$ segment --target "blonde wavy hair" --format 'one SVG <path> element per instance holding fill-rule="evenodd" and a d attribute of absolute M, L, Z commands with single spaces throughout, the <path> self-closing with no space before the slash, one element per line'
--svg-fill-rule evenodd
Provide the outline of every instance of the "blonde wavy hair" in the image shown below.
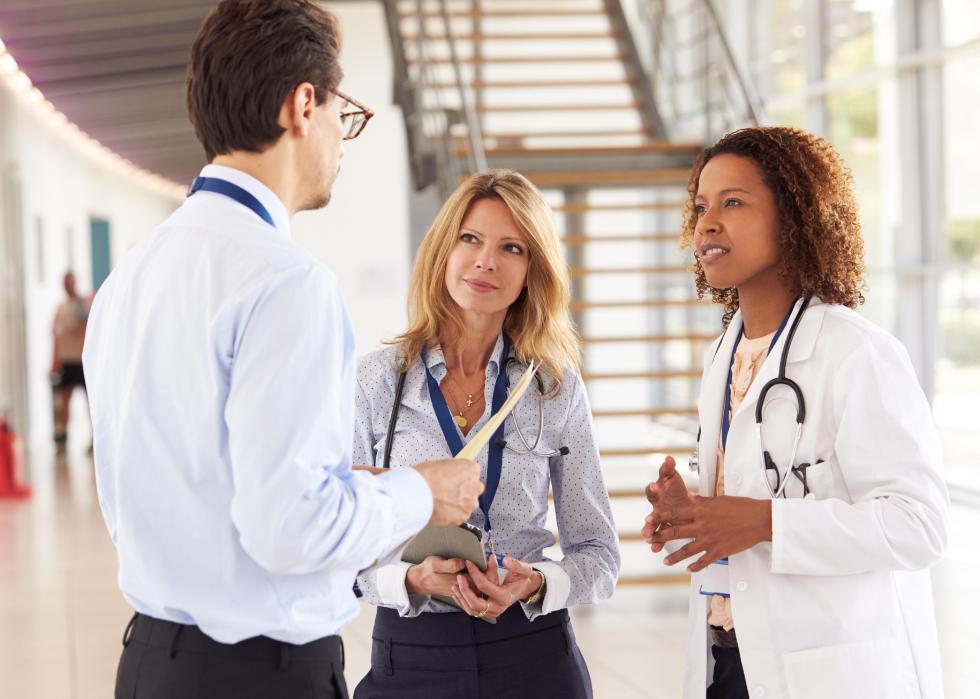
<path fill-rule="evenodd" d="M 527 239 L 529 263 L 525 288 L 508 310 L 502 328 L 511 340 L 514 354 L 520 362 L 538 361 L 549 388 L 545 394 L 555 396 L 560 388 L 564 369 L 567 365 L 577 372 L 580 367 L 580 344 L 569 312 L 570 284 L 568 271 L 551 211 L 538 189 L 520 173 L 500 169 L 476 174 L 464 181 L 442 206 L 417 252 L 410 283 L 408 304 L 409 328 L 390 343 L 399 345 L 400 369 L 406 372 L 419 358 L 421 352 L 439 344 L 439 335 L 449 329 L 450 334 L 461 335 L 464 329 L 460 309 L 448 292 L 445 277 L 448 258 L 457 241 L 463 220 L 474 202 L 485 199 L 495 199 L 504 203 Z"/>

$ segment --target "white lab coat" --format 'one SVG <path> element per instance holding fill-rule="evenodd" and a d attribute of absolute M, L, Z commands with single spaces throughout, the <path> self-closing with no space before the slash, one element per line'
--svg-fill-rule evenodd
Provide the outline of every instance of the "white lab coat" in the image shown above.
<path fill-rule="evenodd" d="M 846 307 L 826 304 L 814 298 L 803 316 L 788 355 L 787 376 L 800 384 L 806 404 L 805 423 L 795 463 L 825 461 L 809 470 L 808 479 L 813 498 L 801 499 L 802 485 L 794 477 L 787 487 L 788 498 L 772 501 L 773 541 L 729 557 L 732 611 L 749 693 L 753 697 L 804 699 L 940 698 L 943 690 L 929 567 L 941 558 L 947 541 L 948 495 L 942 474 L 941 448 L 931 413 L 904 347 L 891 336 Z M 725 494 L 769 500 L 754 412 L 762 385 L 777 375 L 789 323 L 756 377 L 732 421 L 725 458 Z M 698 407 L 702 429 L 699 451 L 701 496 L 713 495 L 725 385 L 733 344 L 743 322 L 737 312 L 713 359 L 717 341 L 706 350 L 704 375 Z M 685 697 L 703 699 L 713 666 L 706 622 L 708 597 L 699 595 L 698 574 L 692 577 Z M 796 403 L 787 389 L 774 388 L 767 397 L 763 441 L 784 474 L 795 432 Z"/>

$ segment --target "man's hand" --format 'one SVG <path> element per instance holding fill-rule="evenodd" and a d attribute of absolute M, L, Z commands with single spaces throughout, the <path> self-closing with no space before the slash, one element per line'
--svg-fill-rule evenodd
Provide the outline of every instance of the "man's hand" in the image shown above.
<path fill-rule="evenodd" d="M 423 477 L 429 485 L 433 498 L 433 511 L 429 524 L 445 526 L 459 525 L 468 519 L 469 515 L 478 507 L 478 498 L 485 488 L 479 478 L 480 472 L 479 466 L 473 461 L 462 459 L 425 462 L 414 467 Z"/>
<path fill-rule="evenodd" d="M 377 467 L 362 465 L 353 465 L 352 468 L 353 471 L 362 471 L 370 473 L 373 475 L 380 475 L 391 470 L 381 467 Z"/>
<path fill-rule="evenodd" d="M 643 536 L 653 545 L 662 545 L 672 539 L 694 539 L 664 559 L 665 564 L 672 565 L 701 552 L 705 553 L 687 568 L 694 573 L 717 560 L 745 550 L 772 538 L 771 500 L 728 496 L 705 497 L 690 495 L 685 503 L 654 508 L 654 512 L 648 516 Z"/>
<path fill-rule="evenodd" d="M 667 507 L 676 507 L 688 502 L 688 493 L 687 488 L 681 476 L 676 471 L 676 462 L 672 456 L 667 456 L 660 469 L 658 480 L 649 484 L 646 489 L 646 496 L 653 507 L 653 514 Z M 647 522 L 641 532 L 645 540 L 651 543 L 651 548 L 655 553 L 660 551 L 663 547 L 663 542 L 652 542 L 650 538 L 657 526 L 650 524 L 650 517 L 647 517 Z"/>
<path fill-rule="evenodd" d="M 422 563 L 411 566 L 408 570 L 406 576 L 406 589 L 409 594 L 424 595 L 442 595 L 450 598 L 457 581 L 457 574 L 466 571 L 465 562 L 460 559 L 446 559 L 435 556 L 429 556 Z"/>

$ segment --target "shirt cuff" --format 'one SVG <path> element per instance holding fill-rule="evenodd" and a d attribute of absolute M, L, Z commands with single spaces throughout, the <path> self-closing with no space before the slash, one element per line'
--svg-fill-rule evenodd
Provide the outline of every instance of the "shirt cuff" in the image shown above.
<path fill-rule="evenodd" d="M 539 616 L 547 614 L 565 608 L 570 592 L 570 578 L 563 568 L 557 563 L 549 561 L 535 562 L 531 567 L 540 572 L 545 578 L 546 586 L 544 598 L 533 605 L 522 602 L 522 606 L 529 620 L 533 620 Z"/>
<path fill-rule="evenodd" d="M 396 468 L 375 477 L 380 480 L 385 491 L 392 500 L 394 518 L 391 541 L 394 546 L 393 550 L 380 558 L 378 563 L 383 566 L 389 563 L 399 561 L 404 548 L 413 537 L 426 526 L 432 514 L 433 500 L 430 488 L 424 478 L 412 468 Z"/>
<path fill-rule="evenodd" d="M 396 608 L 400 616 L 418 616 L 427 605 L 430 599 L 428 595 L 411 595 L 407 592 L 406 581 L 407 573 L 412 564 L 401 561 L 389 565 L 383 566 L 377 571 L 377 589 L 380 605 Z"/>

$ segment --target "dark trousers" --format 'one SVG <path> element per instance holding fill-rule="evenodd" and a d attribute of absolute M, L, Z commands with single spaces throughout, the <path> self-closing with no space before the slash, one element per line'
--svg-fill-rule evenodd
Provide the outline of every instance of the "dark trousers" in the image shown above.
<path fill-rule="evenodd" d="M 424 614 L 414 618 L 401 618 L 394 609 L 378 608 L 373 635 L 370 671 L 355 688 L 354 699 L 499 699 L 503 697 L 523 697 L 573 699 L 592 699 L 590 675 L 575 640 L 567 612 L 563 610 L 528 621 L 519 605 L 514 605 L 492 625 L 462 613 Z"/>
<path fill-rule="evenodd" d="M 738 648 L 725 648 L 713 645 L 711 650 L 715 661 L 713 680 L 706 692 L 706 699 L 749 699 L 745 676 Z"/>
<path fill-rule="evenodd" d="M 348 699 L 343 673 L 343 646 L 339 636 L 331 636 L 302 645 L 284 643 L 265 637 L 254 637 L 235 644 L 222 644 L 205 635 L 198 627 L 178 624 L 136 614 L 124 634 L 124 646 L 117 674 L 115 699 Z"/>

